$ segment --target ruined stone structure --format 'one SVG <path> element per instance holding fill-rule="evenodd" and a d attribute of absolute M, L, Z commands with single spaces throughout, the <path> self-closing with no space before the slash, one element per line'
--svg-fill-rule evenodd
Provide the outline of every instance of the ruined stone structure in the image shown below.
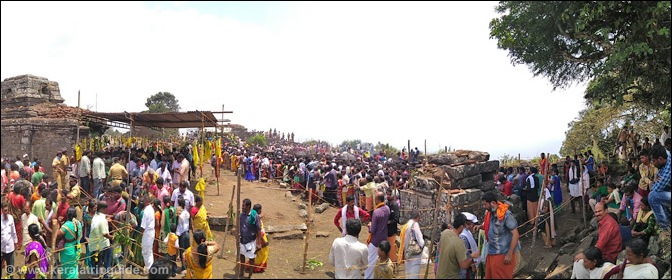
<path fill-rule="evenodd" d="M 26 153 L 31 161 L 35 158 L 41 160 L 47 174 L 52 174 L 51 162 L 57 151 L 65 148 L 69 150 L 71 155 L 77 137 L 76 133 L 78 123 L 76 119 L 77 113 L 86 111 L 62 104 L 65 100 L 61 97 L 58 83 L 44 78 L 31 75 L 23 75 L 15 77 L 8 78 L 1 82 L 1 154 L 13 159 L 17 156 L 21 157 Z M 89 132 L 89 128 L 85 126 L 80 126 L 80 137 L 86 137 Z"/>
<path fill-rule="evenodd" d="M 439 235 L 440 225 L 444 222 L 450 224 L 454 216 L 461 212 L 470 212 L 482 220 L 484 215 L 481 199 L 482 195 L 487 192 L 495 192 L 501 200 L 505 199 L 495 190 L 494 177 L 499 167 L 499 160 L 490 161 L 488 153 L 458 150 L 444 154 L 430 156 L 426 158 L 419 158 L 427 161 L 427 165 L 419 169 L 420 173 L 410 179 L 410 189 L 401 190 L 401 213 L 400 222 L 404 223 L 408 220 L 412 209 L 418 209 L 422 217 L 420 224 L 425 238 L 429 238 L 432 234 L 429 230 L 432 226 L 437 196 L 440 192 L 440 200 L 437 226 L 434 230 L 434 237 Z M 517 206 L 510 208 L 520 223 L 524 218 L 521 209 Z M 450 196 L 450 204 L 448 200 Z"/>

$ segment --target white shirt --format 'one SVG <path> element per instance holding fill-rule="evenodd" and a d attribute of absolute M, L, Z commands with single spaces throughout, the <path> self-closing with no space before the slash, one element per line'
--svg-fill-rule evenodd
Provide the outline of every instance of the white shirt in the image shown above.
<path fill-rule="evenodd" d="M 190 216 L 189 211 L 183 209 L 178 218 L 177 228 L 176 231 L 176 235 L 180 236 L 184 233 L 189 231 L 189 222 Z"/>
<path fill-rule="evenodd" d="M 157 159 L 152 159 L 152 161 L 150 163 L 150 168 L 152 168 L 154 170 L 158 170 L 158 164 L 156 160 Z"/>
<path fill-rule="evenodd" d="M 644 263 L 636 265 L 627 264 L 624 270 L 623 275 L 623 279 L 658 279 L 658 272 L 657 268 L 653 265 L 649 263 Z"/>
<path fill-rule="evenodd" d="M 7 215 L 2 214 L 0 219 L 1 221 L 1 251 L 6 254 L 14 252 L 15 248 L 14 244 L 18 243 L 18 239 L 17 234 L 15 228 L 14 219 L 12 215 L 7 214 Z"/>
<path fill-rule="evenodd" d="M 145 233 L 149 231 L 154 231 L 155 227 L 155 220 L 154 209 L 151 204 L 145 207 L 143 211 L 143 216 L 141 226 L 145 231 Z"/>
<path fill-rule="evenodd" d="M 90 160 L 85 154 L 81 159 L 78 168 L 78 177 L 87 177 L 91 172 L 91 167 Z"/>
<path fill-rule="evenodd" d="M 92 178 L 95 179 L 106 179 L 105 164 L 101 157 L 98 157 L 94 159 L 92 167 Z"/>
<path fill-rule="evenodd" d="M 666 139 L 669 138 L 670 138 L 670 133 L 667 133 L 663 131 L 661 134 L 660 138 L 659 140 L 661 144 L 664 144 Z"/>
<path fill-rule="evenodd" d="M 41 231 L 41 225 L 40 225 L 38 217 L 31 212 L 30 214 L 22 214 L 21 218 L 22 220 L 23 235 L 22 246 L 25 246 L 32 241 L 32 240 L 29 234 L 28 229 L 29 225 L 33 224 L 37 224 Z"/>
<path fill-rule="evenodd" d="M 171 201 L 174 201 L 174 206 L 177 210 L 178 204 L 178 199 L 177 199 L 179 195 L 183 195 L 183 197 L 185 200 L 185 210 L 189 211 L 194 204 L 195 206 L 195 202 L 194 195 L 189 189 L 186 189 L 184 194 L 181 193 L 179 188 L 178 188 L 173 191 L 173 193 L 171 197 Z"/>
<path fill-rule="evenodd" d="M 91 251 L 99 251 L 104 249 L 110 245 L 110 241 L 104 235 L 109 233 L 109 227 L 108 222 L 106 219 L 106 214 L 98 212 L 92 217 L 91 224 L 91 231 L 89 235 L 89 247 Z"/>
<path fill-rule="evenodd" d="M 355 236 L 347 235 L 344 237 L 336 238 L 333 243 L 329 255 L 329 260 L 331 264 L 335 266 L 335 279 L 362 279 L 362 270 L 366 269 L 368 264 L 368 249 L 366 244 L 360 242 Z"/>

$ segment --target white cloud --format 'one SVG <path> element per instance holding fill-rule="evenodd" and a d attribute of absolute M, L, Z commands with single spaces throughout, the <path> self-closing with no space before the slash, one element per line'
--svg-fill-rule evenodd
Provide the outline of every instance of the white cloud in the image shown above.
<path fill-rule="evenodd" d="M 456 2 L 348 2 L 292 3 L 283 21 L 271 26 L 253 24 L 189 8 L 185 3 L 177 2 L 160 9 L 135 2 L 96 3 L 2 2 L 1 78 L 29 73 L 58 81 L 67 104 L 76 106 L 77 90 L 82 90 L 82 106 L 93 105 L 98 93 L 98 111 L 143 111 L 145 99 L 158 91 L 168 91 L 176 95 L 184 110 L 220 110 L 222 104 L 235 112 L 227 118 L 253 129 L 293 131 L 299 139 L 322 139 L 338 143 L 345 139 L 388 142 L 401 148 L 408 139 L 422 150 L 423 139 L 428 139 L 428 150 L 433 151 L 444 146 L 489 151 L 496 156 L 506 153 L 538 154 L 552 142 L 560 144 L 567 126 L 582 107 L 581 87 L 555 92 L 543 77 L 534 78 L 525 66 L 512 67 L 504 50 L 497 50 L 495 40 L 489 40 L 488 22 L 494 17 L 494 2 L 475 3 Z"/>

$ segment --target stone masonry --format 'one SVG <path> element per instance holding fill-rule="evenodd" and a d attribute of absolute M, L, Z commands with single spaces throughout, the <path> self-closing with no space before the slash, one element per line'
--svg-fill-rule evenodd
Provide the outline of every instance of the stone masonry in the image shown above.
<path fill-rule="evenodd" d="M 51 163 L 57 151 L 65 148 L 69 150 L 71 155 L 77 136 L 77 122 L 73 115 L 79 109 L 63 105 L 64 100 L 61 96 L 59 87 L 57 82 L 48 80 L 44 78 L 31 75 L 23 75 L 7 79 L 2 82 L 1 91 L 2 108 L 1 127 L 1 154 L 13 159 L 17 156 L 21 157 L 26 153 L 31 161 L 35 158 L 41 160 L 47 174 L 52 174 Z M 87 126 L 80 126 L 80 137 L 86 137 L 90 131 Z"/>

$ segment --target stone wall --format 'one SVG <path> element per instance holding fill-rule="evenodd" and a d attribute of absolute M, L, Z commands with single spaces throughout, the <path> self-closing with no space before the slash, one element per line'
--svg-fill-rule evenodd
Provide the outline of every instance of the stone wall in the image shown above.
<path fill-rule="evenodd" d="M 430 238 L 436 204 L 437 194 L 441 194 L 438 216 L 437 226 L 434 230 L 434 237 L 438 236 L 441 224 L 445 222 L 450 224 L 454 216 L 462 212 L 468 212 L 474 214 L 482 221 L 485 212 L 482 207 L 481 197 L 484 193 L 491 192 L 495 193 L 500 201 L 508 201 L 511 210 L 519 223 L 524 222 L 525 216 L 519 206 L 515 207 L 516 203 L 520 204 L 520 199 L 514 195 L 508 199 L 495 190 L 494 177 L 499 167 L 499 160 L 489 160 L 489 154 L 475 151 L 457 151 L 445 154 L 431 155 L 426 158 L 426 164 L 420 168 L 418 174 L 409 181 L 409 189 L 401 190 L 400 200 L 401 204 L 401 213 L 400 222 L 404 223 L 410 218 L 410 214 L 413 209 L 419 209 L 422 218 L 420 222 L 425 238 Z M 447 201 L 450 196 L 450 203 Z"/>
<path fill-rule="evenodd" d="M 42 119 L 30 118 L 28 119 L 3 119 L 1 123 L 1 153 L 10 157 L 21 156 L 24 154 L 28 154 L 30 160 L 37 158 L 41 160 L 46 173 L 51 175 L 52 172 L 51 163 L 57 151 L 65 148 L 70 149 L 74 146 L 76 139 L 77 122 L 73 119 Z M 80 137 L 86 137 L 88 134 L 88 127 L 80 127 Z M 72 155 L 71 149 L 69 154 Z"/>
<path fill-rule="evenodd" d="M 49 80 L 45 78 L 32 75 L 22 75 L 5 79 L 1 85 L 1 109 L 10 108 L 20 106 L 30 106 L 42 103 L 52 103 L 59 104 L 64 102 L 64 100 L 60 94 L 60 90 L 57 82 Z"/>

